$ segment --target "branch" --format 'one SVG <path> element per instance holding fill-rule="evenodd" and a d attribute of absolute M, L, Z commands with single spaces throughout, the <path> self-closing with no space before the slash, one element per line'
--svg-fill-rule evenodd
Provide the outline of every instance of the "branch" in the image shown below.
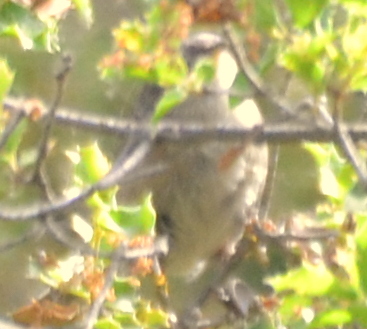
<path fill-rule="evenodd" d="M 346 157 L 352 165 L 360 181 L 365 188 L 367 188 L 367 168 L 365 163 L 359 154 L 351 138 L 350 134 L 344 125 L 339 123 L 335 124 L 335 128 L 339 141 L 339 145 Z"/>
<path fill-rule="evenodd" d="M 219 124 L 215 126 L 211 126 L 200 124 L 179 124 L 175 122 L 161 122 L 156 125 L 129 120 L 121 120 L 111 117 L 93 116 L 82 114 L 71 110 L 61 109 L 55 115 L 55 124 L 72 126 L 91 131 L 96 131 L 112 135 L 119 135 L 123 136 L 136 135 L 140 136 L 144 135 L 155 134 L 156 138 L 167 141 L 175 142 L 204 142 L 209 140 L 218 139 L 226 142 L 251 137 L 258 141 L 265 141 L 272 144 L 283 143 L 294 143 L 307 141 L 314 142 L 334 142 L 338 141 L 338 137 L 332 126 L 319 126 L 290 121 L 279 123 L 266 123 L 262 126 L 254 128 L 242 128 L 234 126 Z M 350 136 L 353 141 L 356 141 L 367 138 L 367 123 L 360 122 L 356 123 L 345 123 L 343 126 Z M 27 113 L 20 100 L 8 99 L 3 104 L 6 110 L 14 112 L 22 112 Z M 254 138 L 254 129 L 258 130 L 257 131 Z"/>
<path fill-rule="evenodd" d="M 14 131 L 18 126 L 23 118 L 25 117 L 25 113 L 23 112 L 16 112 L 12 117 L 2 133 L 0 139 L 0 149 L 2 149 L 7 142 L 9 138 Z"/>
<path fill-rule="evenodd" d="M 93 302 L 88 313 L 87 317 L 85 321 L 86 325 L 85 324 L 85 329 L 93 329 L 94 325 L 98 318 L 100 314 L 100 312 L 107 297 L 108 293 L 112 286 L 114 282 L 120 264 L 119 259 L 119 253 L 122 252 L 125 247 L 124 245 L 120 245 L 113 253 L 111 263 L 106 271 L 104 278 L 105 282 L 97 298 Z"/>
<path fill-rule="evenodd" d="M 258 214 L 258 219 L 261 221 L 266 219 L 269 210 L 273 192 L 273 188 L 275 183 L 275 179 L 277 172 L 279 153 L 280 148 L 278 143 L 274 148 L 269 150 L 268 161 L 268 169 L 265 181 L 265 183 L 259 207 Z"/>
<path fill-rule="evenodd" d="M 3 252 L 7 251 L 24 243 L 27 241 L 34 241 L 41 237 L 44 233 L 45 232 L 45 228 L 38 226 L 36 226 L 29 230 L 19 237 L 7 242 L 1 244 L 0 247 L 0 253 Z M 1 325 L 0 328 L 2 328 Z"/>
<path fill-rule="evenodd" d="M 94 193 L 98 191 L 107 189 L 115 185 L 117 181 L 125 184 L 134 181 L 134 175 L 129 176 L 127 175 L 137 167 L 141 162 L 149 151 L 151 146 L 151 141 L 147 140 L 139 144 L 132 153 L 121 162 L 121 166 L 116 170 L 106 175 L 106 177 L 82 191 L 80 194 L 73 198 L 44 203 L 19 209 L 6 207 L 5 205 L 0 205 L 0 219 L 8 221 L 26 221 L 47 215 L 51 215 L 67 209 L 69 210 L 80 202 L 84 201 Z M 109 177 L 113 175 L 113 180 Z"/>
<path fill-rule="evenodd" d="M 287 118 L 295 117 L 295 115 L 281 100 L 277 98 L 269 92 L 265 86 L 266 86 L 252 66 L 248 58 L 244 48 L 239 46 L 228 23 L 223 26 L 223 31 L 226 38 L 229 44 L 229 46 L 240 70 L 245 76 L 251 85 L 258 94 L 268 100 L 272 106 Z"/>
<path fill-rule="evenodd" d="M 71 68 L 71 58 L 68 56 L 63 58 L 63 66 L 59 73 L 56 75 L 57 87 L 55 98 L 48 114 L 45 120 L 45 124 L 41 138 L 39 146 L 38 153 L 33 174 L 32 181 L 38 181 L 42 185 L 46 185 L 41 176 L 41 166 L 46 156 L 47 150 L 48 141 L 50 137 L 55 117 L 56 112 L 60 104 L 63 95 L 63 91 L 66 79 L 67 74 Z"/>

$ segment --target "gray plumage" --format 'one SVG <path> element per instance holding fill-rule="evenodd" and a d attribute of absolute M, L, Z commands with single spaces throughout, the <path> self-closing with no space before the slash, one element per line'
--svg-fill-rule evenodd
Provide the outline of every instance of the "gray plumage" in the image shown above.
<path fill-rule="evenodd" d="M 157 175 L 138 181 L 130 187 L 121 186 L 122 194 L 126 200 L 133 201 L 145 192 L 153 192 L 153 203 L 158 215 L 158 230 L 160 234 L 167 234 L 169 238 L 169 253 L 162 262 L 163 266 L 168 274 L 177 275 L 189 274 L 201 267 L 221 250 L 231 251 L 242 235 L 244 223 L 251 219 L 255 219 L 265 180 L 267 168 L 267 145 L 255 145 L 252 141 L 226 142 L 215 140 L 201 144 L 195 143 L 185 145 L 181 143 L 157 142 L 139 169 L 155 164 L 162 164 L 166 170 Z M 217 75 L 205 91 L 191 95 L 182 103 L 170 111 L 162 120 L 183 123 L 199 123 L 205 125 L 227 124 L 232 126 L 251 127 L 262 123 L 262 118 L 255 104 L 248 99 L 234 110 L 230 110 L 228 102 L 228 94 L 223 88 L 222 77 Z M 200 33 L 183 42 L 183 54 L 190 68 L 199 57 L 211 55 L 218 57 L 220 52 L 225 52 L 223 39 L 217 35 L 206 33 Z M 136 115 L 141 120 L 149 120 L 156 104 L 162 94 L 162 89 L 155 86 L 146 86 L 139 100 Z M 229 72 L 234 66 L 234 60 L 227 54 L 226 60 L 231 62 L 219 72 Z M 135 139 L 129 142 L 127 148 L 133 148 L 139 141 Z M 233 82 L 234 76 L 229 78 L 229 87 Z M 223 65 L 223 61 L 218 61 L 218 65 Z"/>

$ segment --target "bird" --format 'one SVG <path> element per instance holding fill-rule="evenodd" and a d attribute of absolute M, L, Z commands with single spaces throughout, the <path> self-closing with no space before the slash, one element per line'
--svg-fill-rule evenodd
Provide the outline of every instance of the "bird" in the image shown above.
<path fill-rule="evenodd" d="M 136 169 L 140 170 L 160 163 L 164 169 L 158 174 L 143 178 L 133 184 L 121 186 L 121 197 L 128 203 L 136 200 L 145 193 L 152 193 L 152 202 L 157 215 L 157 234 L 168 236 L 168 253 L 161 260 L 162 268 L 167 275 L 188 277 L 200 274 L 210 261 L 221 253 L 231 254 L 243 233 L 246 222 L 255 218 L 264 187 L 267 172 L 268 152 L 266 143 L 255 143 L 252 139 L 235 141 L 223 141 L 220 137 L 201 143 L 177 143 L 161 140 L 155 142 L 142 162 Z M 203 90 L 190 93 L 184 101 L 177 105 L 162 118 L 162 122 L 171 122 L 179 124 L 200 124 L 203 128 L 216 126 L 220 124 L 235 127 L 251 128 L 262 124 L 263 120 L 260 112 L 252 99 L 246 99 L 234 109 L 230 109 L 228 92 L 238 72 L 237 64 L 222 36 L 211 32 L 199 32 L 191 35 L 182 42 L 181 51 L 189 72 L 193 71 L 196 64 L 202 59 L 210 58 L 214 64 L 214 78 L 204 86 Z M 135 118 L 143 122 L 149 122 L 154 114 L 155 106 L 164 93 L 164 87 L 150 84 L 143 88 L 135 107 Z M 132 137 L 125 147 L 123 154 L 129 153 L 139 142 L 139 137 Z"/>

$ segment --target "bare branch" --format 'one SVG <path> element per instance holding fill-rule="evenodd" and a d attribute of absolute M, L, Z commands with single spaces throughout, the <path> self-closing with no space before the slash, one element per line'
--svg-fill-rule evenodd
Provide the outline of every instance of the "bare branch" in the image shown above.
<path fill-rule="evenodd" d="M 85 321 L 86 325 L 85 324 L 85 329 L 93 329 L 94 325 L 98 318 L 100 314 L 101 309 L 114 282 L 115 277 L 117 273 L 119 265 L 119 254 L 125 247 L 124 245 L 120 245 L 113 253 L 111 263 L 108 268 L 105 274 L 105 282 L 98 296 L 94 301 L 88 313 L 87 317 Z"/>
<path fill-rule="evenodd" d="M 352 165 L 360 181 L 365 188 L 367 188 L 367 168 L 365 162 L 361 158 L 352 140 L 350 135 L 344 125 L 340 124 L 336 124 L 335 128 L 338 136 L 339 142 L 338 144 L 341 148 L 346 157 Z"/>
<path fill-rule="evenodd" d="M 260 221 L 265 220 L 270 207 L 270 203 L 274 185 L 277 170 L 279 154 L 279 144 L 274 146 L 274 150 L 269 150 L 268 169 L 264 189 L 261 199 L 260 205 L 259 206 L 258 217 Z"/>
<path fill-rule="evenodd" d="M 86 326 L 83 326 L 83 329 L 92 329 L 99 316 L 101 310 L 106 299 L 108 292 L 112 286 L 122 260 L 140 257 L 145 256 L 155 256 L 162 253 L 166 253 L 168 249 L 167 242 L 165 239 L 161 239 L 157 238 L 153 247 L 145 250 L 146 252 L 145 254 L 141 252 L 141 249 L 136 249 L 137 253 L 134 257 L 128 257 L 130 251 L 134 251 L 127 247 L 126 243 L 123 243 L 113 251 L 110 255 L 111 262 L 105 273 L 105 282 L 100 293 L 96 299 L 93 303 L 84 322 Z"/>
<path fill-rule="evenodd" d="M 13 132 L 24 117 L 26 115 L 22 112 L 17 112 L 15 113 L 14 113 L 10 121 L 6 126 L 4 130 L 1 135 L 0 140 L 0 149 L 2 149 L 8 140 L 8 139 Z"/>
<path fill-rule="evenodd" d="M 230 48 L 236 60 L 238 66 L 241 71 L 246 77 L 256 92 L 261 96 L 267 99 L 274 108 L 286 117 L 290 118 L 295 116 L 293 112 L 278 99 L 267 90 L 264 83 L 253 68 L 248 58 L 244 48 L 239 46 L 229 25 L 230 24 L 223 25 L 223 31 L 229 43 Z"/>
<path fill-rule="evenodd" d="M 360 156 L 355 146 L 351 136 L 348 130 L 343 122 L 343 111 L 341 97 L 336 92 L 333 98 L 332 119 L 333 127 L 335 131 L 336 137 L 335 141 L 340 147 L 345 156 L 351 164 L 357 174 L 359 180 L 366 190 L 367 187 L 367 168 L 365 163 Z"/>
<path fill-rule="evenodd" d="M 45 158 L 47 151 L 47 144 L 50 137 L 51 132 L 53 125 L 56 111 L 60 104 L 63 94 L 64 87 L 67 74 L 71 68 L 71 57 L 67 56 L 63 58 L 63 66 L 59 73 L 56 75 L 57 87 L 55 98 L 47 116 L 45 120 L 45 124 L 42 136 L 40 141 L 37 159 L 36 160 L 32 181 L 37 180 L 42 182 L 42 178 L 40 173 L 41 169 L 41 165 Z"/>
<path fill-rule="evenodd" d="M 76 240 L 74 236 L 77 233 L 73 232 L 67 231 L 63 226 L 58 224 L 53 216 L 44 216 L 45 220 L 43 222 L 48 232 L 53 239 L 62 244 L 68 248 L 74 251 L 80 251 L 84 255 L 90 255 L 97 256 L 97 252 L 91 248 L 91 246 L 80 239 Z"/>
<path fill-rule="evenodd" d="M 20 209 L 8 208 L 4 205 L 1 205 L 0 218 L 7 221 L 26 221 L 47 215 L 51 215 L 67 209 L 70 210 L 77 204 L 85 200 L 97 191 L 106 189 L 114 185 L 118 182 L 123 183 L 131 181 L 134 179 L 133 174 L 130 178 L 128 175 L 142 160 L 148 152 L 151 145 L 151 141 L 145 141 L 138 145 L 138 147 L 122 162 L 120 167 L 115 171 L 112 178 L 108 173 L 105 178 L 81 192 L 80 194 L 73 198 L 40 204 L 33 206 L 27 206 Z"/>
<path fill-rule="evenodd" d="M 336 238 L 340 236 L 340 232 L 337 230 L 325 228 L 313 227 L 308 227 L 301 231 L 296 232 L 276 233 L 268 232 L 263 229 L 258 225 L 256 224 L 252 226 L 254 232 L 258 238 L 264 241 L 270 239 L 279 241 L 283 242 L 288 241 L 307 241 L 305 242 L 326 240 L 332 238 Z"/>
<path fill-rule="evenodd" d="M 77 113 L 72 110 L 60 109 L 55 115 L 55 123 L 78 127 L 82 129 L 114 135 L 128 136 L 131 135 L 150 135 L 154 134 L 157 139 L 178 143 L 197 142 L 203 142 L 214 139 L 226 142 L 231 141 L 236 141 L 250 137 L 257 141 L 265 141 L 268 143 L 294 143 L 306 141 L 315 142 L 336 142 L 338 138 L 332 126 L 322 126 L 307 124 L 291 121 L 279 123 L 265 123 L 263 126 L 254 128 L 243 128 L 220 124 L 214 126 L 210 126 L 201 124 L 179 124 L 176 122 L 171 122 L 163 121 L 154 126 L 148 123 L 144 123 L 131 120 L 122 120 L 117 118 L 93 116 Z M 353 141 L 356 141 L 367 138 L 367 122 L 359 122 L 355 123 L 345 123 L 344 128 L 348 133 Z M 7 99 L 3 104 L 5 109 L 14 112 L 25 112 L 25 109 L 20 101 L 12 99 Z M 254 130 L 258 131 L 254 135 Z"/>
<path fill-rule="evenodd" d="M 43 235 L 45 231 L 45 229 L 39 226 L 36 226 L 26 232 L 21 236 L 11 241 L 6 242 L 1 244 L 0 247 L 0 252 L 4 252 L 16 247 L 25 242 L 31 240 L 35 240 Z"/>

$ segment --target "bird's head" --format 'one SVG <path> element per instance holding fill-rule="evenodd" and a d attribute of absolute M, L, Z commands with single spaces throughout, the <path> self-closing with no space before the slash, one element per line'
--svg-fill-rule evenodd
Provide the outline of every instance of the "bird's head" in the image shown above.
<path fill-rule="evenodd" d="M 190 36 L 190 37 L 183 41 L 181 49 L 182 49 L 182 54 L 190 71 L 194 70 L 197 63 L 201 60 L 209 59 L 214 63 L 215 73 L 213 84 L 217 89 L 226 90 L 231 87 L 237 74 L 238 70 L 237 65 L 235 60 L 229 51 L 226 42 L 220 35 L 206 32 L 201 32 Z"/>

